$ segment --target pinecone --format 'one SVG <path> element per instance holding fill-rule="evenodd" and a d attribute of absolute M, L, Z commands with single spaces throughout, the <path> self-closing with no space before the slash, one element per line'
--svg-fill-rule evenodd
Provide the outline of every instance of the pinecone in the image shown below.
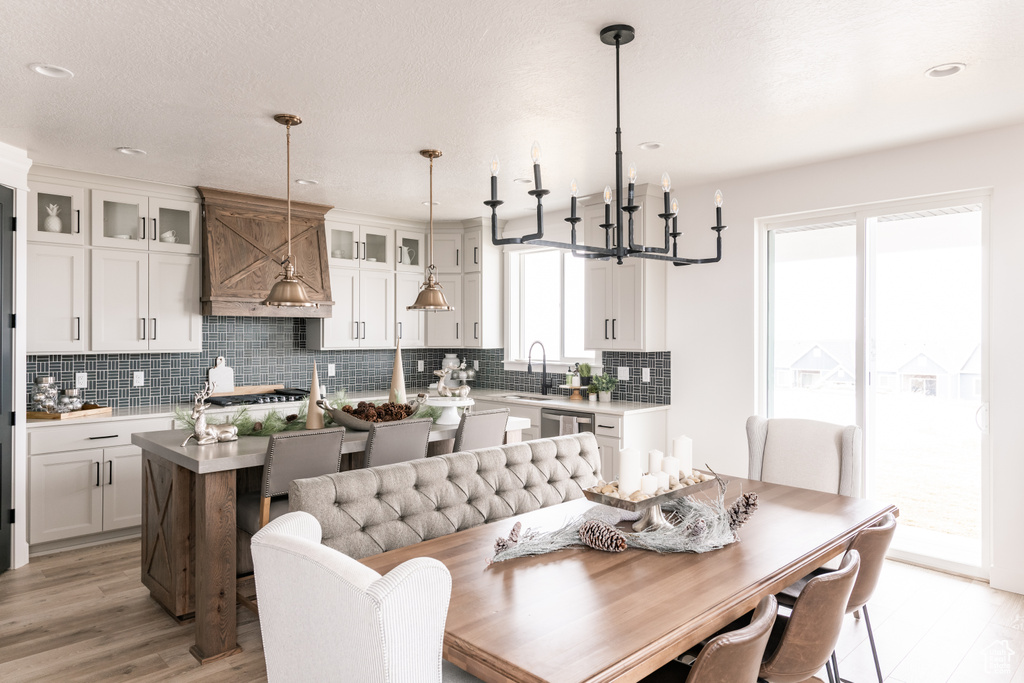
<path fill-rule="evenodd" d="M 689 537 L 695 539 L 701 537 L 706 533 L 708 524 L 704 518 L 699 518 L 697 521 L 687 527 L 686 532 Z"/>
<path fill-rule="evenodd" d="M 585 522 L 581 525 L 578 531 L 581 541 L 588 546 L 595 549 L 611 552 L 623 552 L 627 547 L 625 537 L 618 529 L 602 521 L 593 519 Z"/>
<path fill-rule="evenodd" d="M 758 506 L 758 498 L 756 492 L 749 492 L 742 495 L 735 500 L 728 510 L 728 514 L 730 530 L 735 531 L 741 526 L 748 521 Z"/>
<path fill-rule="evenodd" d="M 513 527 L 509 535 L 508 539 L 512 544 L 518 543 L 520 536 L 521 526 L 521 522 L 517 521 Z"/>
<path fill-rule="evenodd" d="M 496 555 L 515 546 L 518 542 L 520 537 L 521 523 L 517 521 L 513 527 L 508 537 L 504 538 L 499 537 L 496 541 L 494 546 Z"/>

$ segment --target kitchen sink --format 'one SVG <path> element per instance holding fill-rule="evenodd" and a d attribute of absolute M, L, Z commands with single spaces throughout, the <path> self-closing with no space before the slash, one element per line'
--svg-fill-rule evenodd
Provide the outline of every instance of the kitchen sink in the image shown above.
<path fill-rule="evenodd" d="M 557 397 L 542 396 L 538 397 L 528 396 L 510 395 L 506 395 L 502 398 L 510 400 L 538 401 L 550 401 Z"/>

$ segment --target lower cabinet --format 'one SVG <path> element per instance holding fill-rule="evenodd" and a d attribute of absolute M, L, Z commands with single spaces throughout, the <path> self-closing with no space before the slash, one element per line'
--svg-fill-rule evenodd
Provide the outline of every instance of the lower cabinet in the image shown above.
<path fill-rule="evenodd" d="M 597 439 L 601 463 L 601 477 L 604 481 L 609 482 L 617 479 L 618 475 L 617 470 L 619 455 L 619 440 L 616 438 L 598 436 Z"/>
<path fill-rule="evenodd" d="M 108 448 L 31 456 L 30 461 L 30 509 L 29 542 L 34 544 L 141 525 L 141 448 L 127 445 Z"/>

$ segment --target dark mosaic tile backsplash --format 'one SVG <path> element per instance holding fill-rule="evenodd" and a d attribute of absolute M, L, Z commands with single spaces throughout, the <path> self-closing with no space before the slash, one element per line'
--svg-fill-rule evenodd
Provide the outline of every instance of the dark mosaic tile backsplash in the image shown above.
<path fill-rule="evenodd" d="M 290 387 L 309 388 L 314 362 L 317 366 L 320 380 L 331 393 L 339 389 L 358 390 L 388 390 L 395 356 L 392 350 L 315 351 L 306 348 L 305 323 L 303 319 L 212 316 L 204 318 L 204 341 L 202 353 L 63 355 L 37 355 L 27 357 L 28 391 L 36 375 L 54 375 L 62 387 L 73 387 L 75 372 L 89 373 L 89 388 L 84 392 L 86 400 L 115 407 L 167 405 L 192 401 L 192 394 L 201 388 L 217 356 L 224 356 L 228 365 L 234 369 L 236 386 L 280 384 Z M 402 349 L 406 386 L 423 388 L 436 379 L 432 373 L 439 368 L 445 353 L 456 353 L 462 358 L 481 361 L 476 387 L 539 392 L 539 363 L 534 366 L 538 371 L 531 376 L 524 372 L 507 372 L 502 368 L 503 349 Z M 611 374 L 617 365 L 630 367 L 631 381 L 620 383 L 612 398 L 666 404 L 670 403 L 670 353 L 603 353 L 604 363 Z M 134 371 L 145 371 L 145 387 L 131 387 Z M 556 385 L 564 382 L 565 364 L 551 364 L 549 373 L 560 372 L 562 377 L 555 376 Z M 651 383 L 641 383 L 640 367 L 651 368 Z M 327 364 L 336 363 L 336 377 L 327 377 Z M 424 372 L 416 371 L 418 360 L 424 360 Z"/>

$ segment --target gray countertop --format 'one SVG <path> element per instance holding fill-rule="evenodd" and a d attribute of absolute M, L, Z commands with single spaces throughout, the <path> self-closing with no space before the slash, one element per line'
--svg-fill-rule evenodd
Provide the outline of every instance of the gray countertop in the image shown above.
<path fill-rule="evenodd" d="M 187 445 L 181 446 L 190 432 L 186 429 L 136 433 L 132 435 L 132 443 L 151 453 L 199 474 L 259 466 L 263 465 L 269 437 L 241 437 L 235 441 L 201 446 L 190 440 Z M 343 454 L 364 451 L 368 432 L 347 430 L 342 450 Z M 454 438 L 458 425 L 434 425 L 431 429 L 428 441 L 437 441 Z M 505 431 L 515 431 L 530 428 L 530 421 L 525 418 L 510 417 Z"/>

